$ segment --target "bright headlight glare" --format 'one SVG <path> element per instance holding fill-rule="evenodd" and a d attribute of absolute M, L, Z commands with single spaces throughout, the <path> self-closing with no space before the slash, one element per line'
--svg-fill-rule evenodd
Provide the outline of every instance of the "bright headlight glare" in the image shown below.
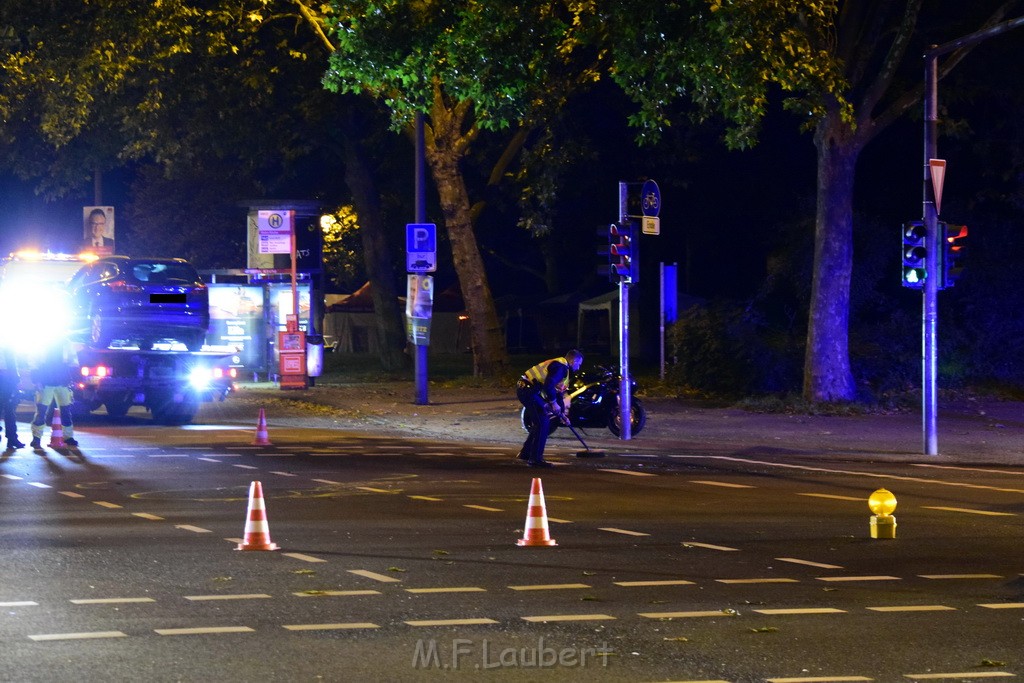
<path fill-rule="evenodd" d="M 192 369 L 189 374 L 189 382 L 192 387 L 199 390 L 208 388 L 211 380 L 211 374 L 208 369 L 198 367 Z"/>

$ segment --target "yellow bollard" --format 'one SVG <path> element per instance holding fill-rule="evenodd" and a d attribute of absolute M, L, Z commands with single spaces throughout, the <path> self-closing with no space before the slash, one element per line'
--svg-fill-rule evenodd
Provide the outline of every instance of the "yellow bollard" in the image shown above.
<path fill-rule="evenodd" d="M 897 501 L 894 495 L 889 491 L 883 488 L 877 490 L 869 497 L 868 502 L 869 509 L 874 513 L 870 518 L 870 537 L 874 539 L 896 539 L 896 521 L 892 513 L 896 509 Z"/>

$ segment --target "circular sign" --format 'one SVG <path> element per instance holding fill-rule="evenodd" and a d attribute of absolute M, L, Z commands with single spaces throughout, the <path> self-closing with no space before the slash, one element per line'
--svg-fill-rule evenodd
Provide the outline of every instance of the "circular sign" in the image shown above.
<path fill-rule="evenodd" d="M 652 180 L 647 180 L 642 184 L 641 195 L 641 201 L 642 215 L 654 217 L 659 215 L 661 204 L 660 190 L 656 182 Z"/>

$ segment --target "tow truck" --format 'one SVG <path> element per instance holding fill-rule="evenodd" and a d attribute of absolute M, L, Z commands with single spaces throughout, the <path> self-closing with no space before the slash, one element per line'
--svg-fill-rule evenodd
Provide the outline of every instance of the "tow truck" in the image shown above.
<path fill-rule="evenodd" d="M 135 346 L 120 346 L 116 344 L 104 349 L 90 348 L 82 343 L 77 349 L 80 377 L 73 386 L 76 407 L 92 413 L 105 406 L 109 417 L 123 417 L 134 404 L 145 407 L 156 421 L 166 424 L 186 424 L 192 420 L 200 404 L 205 401 L 222 401 L 235 389 L 236 369 L 229 366 L 235 349 L 207 347 L 199 351 L 190 351 L 182 344 L 174 342 L 155 344 L 152 349 L 142 350 Z M 8 322 L 0 331 L 0 344 L 9 345 L 15 350 L 22 368 L 22 398 L 32 401 L 30 371 L 33 354 L 61 335 L 67 334 L 67 322 L 70 318 L 64 283 L 95 256 L 24 250 L 0 261 L 0 308 Z"/>

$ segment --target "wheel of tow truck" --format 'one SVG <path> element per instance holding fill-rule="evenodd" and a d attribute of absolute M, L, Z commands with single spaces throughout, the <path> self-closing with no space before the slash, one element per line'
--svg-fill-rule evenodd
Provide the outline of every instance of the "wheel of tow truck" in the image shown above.
<path fill-rule="evenodd" d="M 201 332 L 198 332 L 186 339 L 186 348 L 191 352 L 196 352 L 201 350 L 205 342 L 205 333 Z"/>
<path fill-rule="evenodd" d="M 111 339 L 109 334 L 106 330 L 105 326 L 99 313 L 94 313 L 91 319 L 90 337 L 89 338 L 90 344 L 93 348 L 104 349 L 110 345 Z"/>
<path fill-rule="evenodd" d="M 641 402 L 634 397 L 631 402 L 631 436 L 636 436 L 642 430 L 646 423 L 646 412 Z M 608 421 L 608 428 L 614 436 L 620 436 L 621 432 L 621 417 L 617 402 L 612 405 Z"/>
<path fill-rule="evenodd" d="M 120 418 L 126 415 L 132 404 L 132 402 L 126 398 L 112 398 L 108 397 L 104 403 L 108 416 L 116 418 Z"/>

